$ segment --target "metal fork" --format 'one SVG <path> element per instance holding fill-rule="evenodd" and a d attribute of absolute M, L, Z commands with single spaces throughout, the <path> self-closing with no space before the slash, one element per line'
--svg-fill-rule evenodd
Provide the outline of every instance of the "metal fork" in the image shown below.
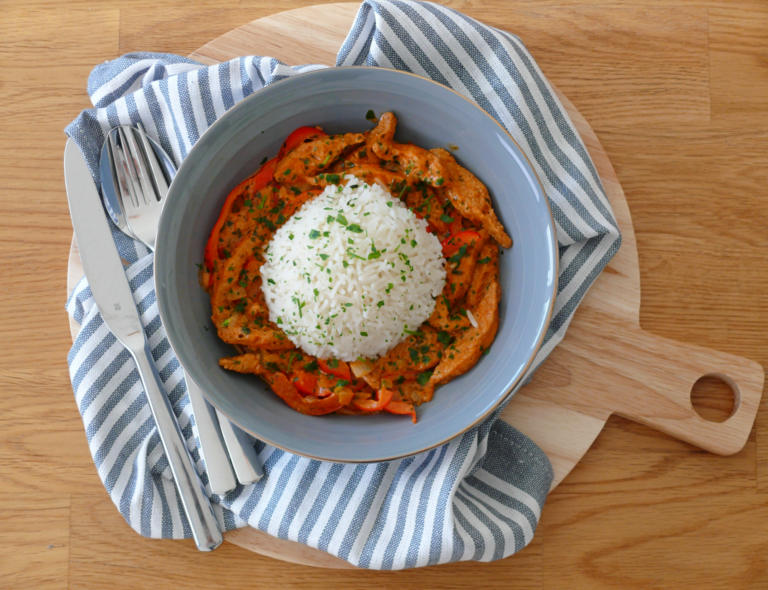
<path fill-rule="evenodd" d="M 120 126 L 109 133 L 105 144 L 118 200 L 124 214 L 125 228 L 118 224 L 124 232 L 141 241 L 154 252 L 156 233 L 163 204 L 169 188 L 163 167 L 158 159 L 155 148 L 141 127 Z M 263 471 L 252 443 L 247 434 L 232 424 L 228 419 L 209 404 L 195 383 L 185 374 L 188 391 L 200 438 L 200 445 L 213 493 L 223 494 L 235 488 L 238 480 L 243 486 L 259 480 L 263 477 Z"/>
<path fill-rule="evenodd" d="M 168 185 L 157 157 L 145 133 L 142 128 L 118 127 L 115 134 L 110 132 L 107 138 L 107 150 L 117 177 L 117 190 L 125 213 L 126 223 L 131 233 L 154 252 L 156 234 L 164 199 L 168 191 Z"/>

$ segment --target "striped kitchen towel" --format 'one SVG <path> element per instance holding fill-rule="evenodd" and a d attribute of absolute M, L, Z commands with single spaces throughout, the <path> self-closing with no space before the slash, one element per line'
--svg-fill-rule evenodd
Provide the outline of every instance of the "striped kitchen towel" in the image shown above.
<path fill-rule="evenodd" d="M 547 458 L 529 439 L 498 418 L 500 409 L 481 425 L 437 449 L 398 461 L 366 465 L 335 464 L 298 457 L 255 440 L 267 476 L 260 482 L 211 499 L 224 529 L 248 526 L 328 552 L 364 569 L 400 569 L 454 561 L 499 559 L 522 549 L 532 538 L 554 474 Z M 619 248 L 621 237 L 598 175 L 574 127 L 529 52 L 518 38 L 436 4 L 390 0 L 365 0 L 337 58 L 336 66 L 365 65 L 405 70 L 436 80 L 467 96 L 492 115 L 513 135 L 533 164 L 546 190 L 555 219 L 560 251 L 559 289 L 552 321 L 531 373 L 560 341 L 587 289 Z M 73 387 L 97 470 L 116 506 L 134 531 L 153 538 L 191 537 L 133 361 L 105 326 L 84 278 L 71 295 L 66 309 L 82 326 L 68 357 Z M 180 163 L 206 128 L 234 104 L 268 84 L 324 65 L 289 67 L 272 58 L 248 56 L 209 68 L 179 56 L 135 53 L 98 66 L 89 78 L 88 90 L 95 108 L 86 110 L 66 129 L 85 155 L 98 185 L 97 163 L 105 132 L 119 124 L 141 124 Z M 153 285 L 153 256 L 141 245 L 112 228 L 120 254 L 129 264 L 127 272 L 156 363 L 203 481 L 208 485 L 182 372 L 160 323 Z"/>

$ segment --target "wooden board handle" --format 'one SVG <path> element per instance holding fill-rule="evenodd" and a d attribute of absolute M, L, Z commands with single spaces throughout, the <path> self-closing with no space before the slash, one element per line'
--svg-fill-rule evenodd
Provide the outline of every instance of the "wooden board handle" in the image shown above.
<path fill-rule="evenodd" d="M 618 334 L 615 351 L 621 356 L 621 362 L 614 363 L 614 369 L 622 378 L 634 381 L 633 386 L 616 396 L 620 406 L 612 408 L 615 413 L 655 428 L 687 442 L 721 455 L 730 455 L 742 449 L 749 435 L 760 403 L 765 375 L 762 365 L 741 357 L 667 339 L 647 332 L 636 326 L 627 325 L 622 333 Z M 701 417 L 692 406 L 691 391 L 697 380 L 708 375 L 719 377 L 731 387 L 734 393 L 734 408 L 730 417 L 722 423 L 710 422 Z"/>
<path fill-rule="evenodd" d="M 742 357 L 664 338 L 645 331 L 630 320 L 606 313 L 589 305 L 582 305 L 577 312 L 578 322 L 573 322 L 567 336 L 555 350 L 544 367 L 535 375 L 531 385 L 523 390 L 526 395 L 551 401 L 589 415 L 602 418 L 614 413 L 657 429 L 714 453 L 728 455 L 739 451 L 745 444 L 751 430 L 761 398 L 765 374 L 760 364 Z M 730 385 L 736 396 L 732 415 L 722 423 L 709 422 L 697 414 L 691 402 L 691 390 L 698 379 L 711 375 L 717 376 Z"/>

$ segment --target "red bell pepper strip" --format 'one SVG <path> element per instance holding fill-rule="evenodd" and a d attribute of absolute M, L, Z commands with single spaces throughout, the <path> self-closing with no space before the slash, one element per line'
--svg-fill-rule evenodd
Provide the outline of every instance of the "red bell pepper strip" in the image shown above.
<path fill-rule="evenodd" d="M 317 376 L 307 371 L 298 371 L 291 380 L 294 386 L 304 395 L 317 395 L 316 392 L 318 380 Z"/>
<path fill-rule="evenodd" d="M 213 282 L 213 276 L 214 262 L 219 259 L 218 248 L 218 244 L 220 232 L 227 218 L 236 199 L 243 193 L 243 189 L 247 184 L 251 183 L 253 191 L 257 191 L 263 188 L 271 181 L 277 161 L 276 157 L 266 163 L 253 175 L 249 177 L 232 190 L 228 196 L 222 208 L 219 216 L 213 228 L 206 246 L 204 258 L 206 268 L 210 274 L 209 285 Z"/>
<path fill-rule="evenodd" d="M 296 129 L 289 135 L 282 145 L 277 156 L 278 161 L 280 160 L 292 150 L 300 144 L 307 140 L 325 136 L 328 135 L 317 128 L 304 126 Z"/>
<path fill-rule="evenodd" d="M 478 232 L 471 230 L 467 230 L 452 235 L 441 243 L 444 256 L 449 257 L 455 253 L 464 245 L 470 245 L 474 241 L 479 244 L 480 239 L 480 235 Z"/>
<path fill-rule="evenodd" d="M 392 400 L 384 407 L 384 411 L 395 414 L 404 415 L 411 415 L 414 425 L 417 421 L 415 409 L 411 402 L 400 401 Z"/>
<path fill-rule="evenodd" d="M 386 408 L 387 404 L 391 403 L 393 392 L 391 389 L 379 389 L 377 393 L 378 399 L 374 400 L 370 399 L 366 400 L 353 401 L 353 405 L 359 409 L 369 412 L 375 412 Z"/>
<path fill-rule="evenodd" d="M 268 378 L 271 387 L 276 394 L 282 399 L 293 409 L 303 414 L 310 415 L 321 415 L 333 412 L 341 408 L 343 405 L 336 394 L 323 399 L 307 400 L 283 373 L 272 373 Z"/>
<path fill-rule="evenodd" d="M 335 367 L 330 366 L 325 360 L 317 359 L 320 368 L 323 372 L 351 382 L 352 378 L 350 367 L 345 361 L 338 361 L 338 365 Z"/>

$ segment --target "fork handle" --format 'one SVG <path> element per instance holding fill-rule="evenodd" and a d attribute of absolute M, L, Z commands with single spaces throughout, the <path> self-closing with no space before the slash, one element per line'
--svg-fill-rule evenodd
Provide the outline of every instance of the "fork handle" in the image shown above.
<path fill-rule="evenodd" d="M 205 464 L 212 493 L 219 495 L 223 495 L 235 488 L 237 483 L 222 437 L 219 426 L 219 422 L 214 409 L 206 400 L 202 392 L 185 372 L 185 380 L 199 436 L 201 453 Z"/>
<path fill-rule="evenodd" d="M 217 520 L 201 483 L 170 402 L 165 392 L 148 344 L 145 337 L 143 349 L 131 349 L 131 353 L 136 362 L 149 405 L 185 512 L 199 551 L 211 551 L 222 543 L 223 537 Z"/>
<path fill-rule="evenodd" d="M 216 411 L 223 436 L 236 474 L 240 484 L 247 485 L 257 482 L 264 477 L 264 472 L 254 448 L 253 443 L 250 439 L 249 435 L 236 426 L 222 413 L 217 409 Z"/>

